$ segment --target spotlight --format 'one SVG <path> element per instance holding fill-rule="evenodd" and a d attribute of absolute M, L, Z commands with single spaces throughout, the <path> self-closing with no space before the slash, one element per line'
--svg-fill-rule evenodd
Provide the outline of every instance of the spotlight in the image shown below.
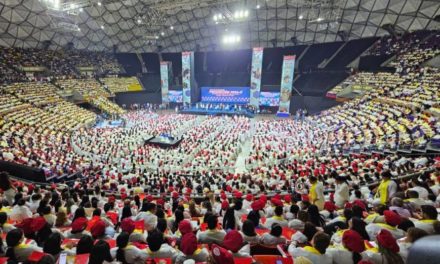
<path fill-rule="evenodd" d="M 161 36 L 164 36 L 166 34 L 163 32 L 161 32 Z"/>
<path fill-rule="evenodd" d="M 77 29 L 80 33 L 81 30 L 82 29 L 78 27 L 78 29 Z"/>
<path fill-rule="evenodd" d="M 300 15 L 299 18 L 301 20 L 304 18 L 303 15 Z"/>
<path fill-rule="evenodd" d="M 156 34 L 155 39 L 159 39 L 159 35 L 158 37 Z"/>
<path fill-rule="evenodd" d="M 218 24 L 218 21 L 216 21 L 215 24 Z"/>
<path fill-rule="evenodd" d="M 174 30 L 174 27 L 172 26 L 170 26 L 170 30 Z"/>
<path fill-rule="evenodd" d="M 214 15 L 213 19 L 215 20 L 213 21 L 217 21 L 217 15 Z"/>
<path fill-rule="evenodd" d="M 317 20 L 319 22 L 323 21 L 324 19 L 320 17 L 318 17 Z"/>
<path fill-rule="evenodd" d="M 97 5 L 100 6 L 103 4 L 99 1 L 98 3 L 97 1 Z"/>
<path fill-rule="evenodd" d="M 239 13 L 237 10 L 234 14 L 234 18 L 239 18 Z"/>
<path fill-rule="evenodd" d="M 223 37 L 223 43 L 226 44 L 232 44 L 237 43 L 241 41 L 241 37 L 238 35 L 227 35 Z"/>
<path fill-rule="evenodd" d="M 140 24 L 142 23 L 142 20 L 141 19 L 137 19 L 137 23 Z"/>
<path fill-rule="evenodd" d="M 71 3 L 70 6 L 71 9 L 75 9 L 76 5 L 73 3 Z"/>
<path fill-rule="evenodd" d="M 260 9 L 260 5 L 257 5 L 256 8 L 259 9 Z"/>
<path fill-rule="evenodd" d="M 249 16 L 249 11 L 247 10 L 245 11 L 244 12 L 244 16 L 247 17 Z"/>
<path fill-rule="evenodd" d="M 79 12 L 83 12 L 84 10 L 85 9 L 81 8 L 80 7 Z"/>
<path fill-rule="evenodd" d="M 103 26 L 102 24 L 100 28 L 103 30 L 104 30 L 105 26 L 104 28 L 104 24 Z"/>

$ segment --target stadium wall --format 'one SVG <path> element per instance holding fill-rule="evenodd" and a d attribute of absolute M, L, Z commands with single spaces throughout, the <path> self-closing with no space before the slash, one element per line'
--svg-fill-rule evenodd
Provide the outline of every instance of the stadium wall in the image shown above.
<path fill-rule="evenodd" d="M 128 106 L 132 104 L 144 104 L 146 103 L 161 104 L 161 92 L 155 92 L 142 91 L 138 92 L 129 92 L 117 93 L 115 98 L 116 102 L 119 106 L 124 104 Z"/>
<path fill-rule="evenodd" d="M 9 173 L 11 175 L 22 179 L 29 180 L 35 182 L 46 182 L 46 178 L 43 170 L 42 169 L 34 168 L 6 161 L 1 161 L 0 159 L 0 171 L 5 171 Z"/>

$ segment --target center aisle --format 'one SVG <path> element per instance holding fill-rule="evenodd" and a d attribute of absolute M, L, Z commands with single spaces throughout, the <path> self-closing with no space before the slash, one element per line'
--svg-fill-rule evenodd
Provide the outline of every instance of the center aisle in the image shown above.
<path fill-rule="evenodd" d="M 246 161 L 249 156 L 251 152 L 253 135 L 255 134 L 255 127 L 254 129 L 255 124 L 255 120 L 251 118 L 250 125 L 250 133 L 248 137 L 244 142 L 242 146 L 242 150 L 241 152 L 238 156 L 235 165 L 235 173 L 242 173 L 247 172 L 246 165 Z"/>

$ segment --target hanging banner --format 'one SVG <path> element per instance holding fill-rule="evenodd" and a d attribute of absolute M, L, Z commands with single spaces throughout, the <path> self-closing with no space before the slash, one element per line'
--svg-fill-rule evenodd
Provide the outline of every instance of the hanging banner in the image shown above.
<path fill-rule="evenodd" d="M 169 85 L 170 73 L 171 63 L 169 62 L 163 61 L 161 62 L 160 63 L 160 69 L 161 83 L 161 87 L 162 103 L 167 104 L 170 102 L 169 99 L 168 93 L 169 89 Z"/>
<path fill-rule="evenodd" d="M 257 109 L 258 109 L 260 102 L 260 98 L 261 80 L 262 72 L 263 52 L 263 48 L 259 47 L 255 48 L 253 48 L 252 59 L 251 81 L 250 105 Z"/>
<path fill-rule="evenodd" d="M 295 56 L 284 56 L 283 60 L 282 75 L 281 82 L 280 99 L 279 108 L 279 112 L 284 113 L 289 113 L 291 96 L 292 89 L 294 76 L 295 58 Z"/>
<path fill-rule="evenodd" d="M 182 52 L 182 75 L 183 97 L 183 102 L 186 106 L 191 104 L 191 90 L 193 83 L 193 77 L 194 79 L 192 68 L 194 57 L 194 53 L 192 52 Z"/>

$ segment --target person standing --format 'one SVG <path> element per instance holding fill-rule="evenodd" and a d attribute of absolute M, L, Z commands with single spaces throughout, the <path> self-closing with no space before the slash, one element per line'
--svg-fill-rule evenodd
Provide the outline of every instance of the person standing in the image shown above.
<path fill-rule="evenodd" d="M 325 197 L 324 196 L 324 188 L 322 183 L 318 181 L 316 177 L 313 176 L 309 178 L 310 185 L 310 190 L 309 194 L 310 198 L 310 202 L 318 207 L 319 210 L 323 210 L 324 208 Z"/>
<path fill-rule="evenodd" d="M 337 207 L 342 208 L 344 207 L 345 203 L 349 201 L 349 197 L 350 195 L 349 191 L 349 187 L 346 181 L 345 177 L 339 176 L 339 175 L 334 179 L 336 180 L 335 191 L 334 200 Z"/>

